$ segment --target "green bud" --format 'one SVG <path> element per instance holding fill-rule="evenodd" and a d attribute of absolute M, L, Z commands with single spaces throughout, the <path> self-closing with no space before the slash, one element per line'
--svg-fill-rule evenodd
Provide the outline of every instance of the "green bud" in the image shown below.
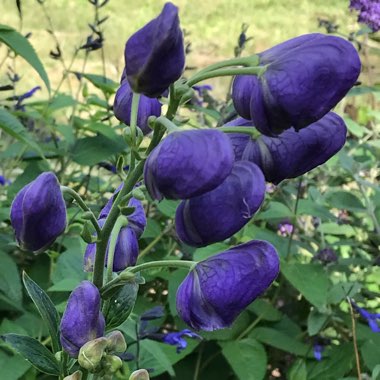
<path fill-rule="evenodd" d="M 136 188 L 132 190 L 132 196 L 137 199 L 143 201 L 141 200 L 145 200 L 145 195 L 143 191 L 140 188 Z"/>
<path fill-rule="evenodd" d="M 129 380 L 150 380 L 150 377 L 148 371 L 144 369 L 140 369 L 136 371 L 135 371 L 130 375 Z"/>
<path fill-rule="evenodd" d="M 130 281 L 136 277 L 135 273 L 133 273 L 129 271 L 123 271 L 125 272 L 121 272 L 119 276 L 120 280 L 125 281 Z"/>
<path fill-rule="evenodd" d="M 144 136 L 144 135 L 141 129 L 139 128 L 137 128 L 137 132 L 136 145 L 139 146 L 143 140 Z"/>
<path fill-rule="evenodd" d="M 103 367 L 104 371 L 110 373 L 114 373 L 120 369 L 123 365 L 122 361 L 118 356 L 112 355 L 106 355 L 103 360 Z"/>
<path fill-rule="evenodd" d="M 182 105 L 186 103 L 194 97 L 194 91 L 193 89 L 189 89 L 181 96 L 180 101 L 180 105 Z"/>
<path fill-rule="evenodd" d="M 62 359 L 62 351 L 59 351 L 54 354 L 54 355 L 58 362 L 60 362 Z"/>
<path fill-rule="evenodd" d="M 126 216 L 130 215 L 135 211 L 135 207 L 123 206 L 124 207 L 120 207 L 120 211 L 122 215 Z"/>
<path fill-rule="evenodd" d="M 94 237 L 92 234 L 92 225 L 90 221 L 86 221 L 83 226 L 81 233 L 81 236 L 84 241 L 89 244 L 93 243 L 93 239 Z"/>
<path fill-rule="evenodd" d="M 127 345 L 123 334 L 119 331 L 114 331 L 106 335 L 107 341 L 108 339 L 108 344 L 107 348 L 108 352 L 122 353 L 126 351 L 127 347 Z"/>
<path fill-rule="evenodd" d="M 70 375 L 63 378 L 65 379 L 62 380 L 81 380 L 82 378 L 82 372 L 78 370 L 79 371 L 77 371 Z"/>
<path fill-rule="evenodd" d="M 101 337 L 88 342 L 83 346 L 82 346 L 79 353 L 78 360 L 80 366 L 86 369 L 90 372 L 95 372 L 98 370 L 105 352 L 105 350 L 108 344 L 108 340 L 104 337 Z"/>

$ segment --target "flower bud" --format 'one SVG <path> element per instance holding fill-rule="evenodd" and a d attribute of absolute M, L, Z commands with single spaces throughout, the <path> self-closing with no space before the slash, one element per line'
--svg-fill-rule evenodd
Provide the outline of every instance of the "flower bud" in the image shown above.
<path fill-rule="evenodd" d="M 266 180 L 278 184 L 284 179 L 297 177 L 324 163 L 339 151 L 343 146 L 346 140 L 346 134 L 347 130 L 343 119 L 335 113 L 330 112 L 321 119 L 304 129 L 297 132 L 293 129 L 284 132 L 277 137 L 272 137 L 262 136 L 255 141 L 251 139 L 246 147 L 242 156 L 242 159 L 251 161 L 258 165 L 263 172 Z"/>
<path fill-rule="evenodd" d="M 152 198 L 160 200 L 164 197 L 171 199 L 185 199 L 200 195 L 217 187 L 231 173 L 234 157 L 232 146 L 228 137 L 222 132 L 215 129 L 204 129 L 202 130 L 190 130 L 171 133 L 152 151 L 147 160 L 144 169 L 144 178 L 146 187 Z"/>
<path fill-rule="evenodd" d="M 209 245 L 209 244 L 227 239 L 240 230 L 250 219 L 259 208 L 265 196 L 265 181 L 262 173 L 258 166 L 246 161 L 241 161 L 234 164 L 231 174 L 216 189 L 197 197 L 182 201 L 178 207 L 176 213 L 176 230 L 179 238 L 185 243 L 196 247 Z"/>
<path fill-rule="evenodd" d="M 178 8 L 171 3 L 166 3 L 163 8 L 161 14 L 131 36 L 127 42 L 125 48 L 125 69 L 126 77 L 133 91 L 137 93 L 141 93 L 149 97 L 156 97 L 162 94 L 170 85 L 180 78 L 185 66 L 185 56 L 183 39 L 183 35 L 179 25 Z"/>
<path fill-rule="evenodd" d="M 101 364 L 103 358 L 108 344 L 107 338 L 103 337 L 98 338 L 90 341 L 80 348 L 80 350 L 78 358 L 78 362 L 82 368 L 86 369 L 90 372 L 96 372 L 99 368 Z"/>
<path fill-rule="evenodd" d="M 123 363 L 119 356 L 113 355 L 106 355 L 103 360 L 103 362 L 102 364 L 105 372 L 108 373 L 114 373 L 118 371 L 123 365 Z"/>
<path fill-rule="evenodd" d="M 140 369 L 135 371 L 130 375 L 129 380 L 150 380 L 149 372 L 147 370 L 143 369 Z"/>
<path fill-rule="evenodd" d="M 117 90 L 113 107 L 115 116 L 116 118 L 127 125 L 130 125 L 130 119 L 132 104 L 132 99 L 133 93 L 127 80 L 125 80 L 121 85 L 121 87 Z M 147 97 L 141 94 L 139 101 L 138 111 L 137 116 L 137 126 L 142 130 L 145 135 L 151 132 L 151 130 L 148 125 L 148 118 L 151 116 L 155 116 L 157 117 L 161 115 L 161 103 L 156 99 Z"/>
<path fill-rule="evenodd" d="M 127 349 L 127 345 L 123 334 L 119 331 L 113 331 L 106 336 L 106 337 L 108 341 L 107 348 L 108 352 L 120 353 L 124 353 Z"/>
<path fill-rule="evenodd" d="M 64 377 L 64 379 L 62 380 L 81 380 L 82 378 L 82 372 L 80 371 L 75 371 L 74 373 L 68 376 Z"/>
<path fill-rule="evenodd" d="M 178 288 L 176 299 L 176 304 L 179 315 L 188 325 L 197 330 L 201 329 L 208 331 L 229 327 L 241 312 L 258 297 L 265 292 L 278 275 L 279 269 L 279 259 L 275 248 L 266 241 L 250 241 L 208 258 L 196 264 Z"/>
<path fill-rule="evenodd" d="M 16 196 L 11 206 L 11 212 L 10 217 L 12 225 L 15 231 L 17 241 L 22 249 L 38 252 L 47 249 L 54 241 L 59 236 L 64 232 L 66 225 L 66 208 L 58 180 L 54 173 L 50 172 L 45 172 L 40 175 L 33 181 L 24 187 Z"/>
<path fill-rule="evenodd" d="M 351 43 L 339 37 L 315 33 L 300 36 L 275 46 L 259 54 L 259 65 L 265 67 L 264 73 L 258 76 L 239 76 L 234 80 L 232 95 L 235 107 L 239 114 L 248 119 L 252 119 L 258 130 L 264 134 L 270 136 L 277 135 L 286 129 L 293 127 L 297 131 L 320 119 L 338 103 L 355 83 L 360 73 L 361 63 L 357 52 Z"/>
<path fill-rule="evenodd" d="M 104 318 L 100 310 L 100 295 L 97 287 L 88 281 L 82 281 L 73 291 L 70 296 L 60 324 L 61 342 L 63 349 L 72 357 L 77 358 L 80 348 L 88 342 L 104 335 L 105 323 Z"/>

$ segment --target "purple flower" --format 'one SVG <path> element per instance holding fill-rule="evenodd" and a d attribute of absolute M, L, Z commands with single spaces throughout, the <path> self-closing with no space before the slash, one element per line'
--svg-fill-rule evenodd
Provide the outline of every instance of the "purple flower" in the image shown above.
<path fill-rule="evenodd" d="M 0 175 L 0 185 L 3 186 L 10 184 L 11 184 L 11 181 L 4 177 L 5 176 Z"/>
<path fill-rule="evenodd" d="M 242 133 L 229 133 L 227 134 L 231 141 L 233 148 L 235 156 L 235 160 L 237 161 L 241 160 L 244 151 L 247 145 L 251 139 L 250 135 Z M 227 127 L 239 126 L 243 126 L 247 127 L 249 126 L 253 126 L 253 121 L 239 117 L 223 125 Z"/>
<path fill-rule="evenodd" d="M 98 288 L 88 281 L 82 281 L 74 290 L 70 296 L 60 324 L 61 342 L 63 349 L 72 357 L 77 358 L 80 348 L 87 342 L 104 335 L 105 327 L 105 321 L 100 309 L 101 302 Z"/>
<path fill-rule="evenodd" d="M 346 134 L 347 130 L 343 119 L 335 113 L 331 112 L 318 121 L 303 129 L 298 132 L 292 129 L 284 132 L 277 137 L 271 137 L 263 136 L 256 140 L 250 140 L 245 149 L 242 156 L 242 160 L 248 160 L 255 163 L 262 169 L 266 180 L 278 184 L 284 179 L 297 177 L 324 163 L 340 150 L 343 146 L 346 140 Z"/>
<path fill-rule="evenodd" d="M 145 164 L 144 171 L 144 178 L 147 189 L 152 198 L 160 200 L 164 197 L 171 199 L 185 199 L 200 195 L 217 187 L 231 172 L 234 159 L 234 154 L 230 140 L 224 133 L 215 129 L 203 129 L 174 132 L 168 135 L 150 154 Z"/>
<path fill-rule="evenodd" d="M 113 107 L 115 116 L 116 118 L 127 125 L 130 125 L 130 119 L 132 103 L 132 99 L 133 93 L 127 80 L 121 83 L 121 87 L 117 90 Z M 142 130 L 145 135 L 151 132 L 151 130 L 148 125 L 148 118 L 151 116 L 155 116 L 157 117 L 161 115 L 161 103 L 155 98 L 150 98 L 141 94 L 139 101 L 138 111 L 137 118 L 137 126 Z"/>
<path fill-rule="evenodd" d="M 197 92 L 200 97 L 203 97 L 205 91 L 212 91 L 213 87 L 211 85 L 207 85 L 207 84 L 205 85 L 194 85 L 192 88 Z"/>
<path fill-rule="evenodd" d="M 368 325 L 373 332 L 380 332 L 380 323 L 379 325 L 380 319 L 380 313 L 371 313 L 366 310 L 365 309 L 360 307 L 351 299 L 350 302 L 353 307 L 363 318 L 367 320 Z"/>
<path fill-rule="evenodd" d="M 173 83 L 180 78 L 185 66 L 185 56 L 183 39 L 183 35 L 179 25 L 178 8 L 171 3 L 166 3 L 160 15 L 147 24 L 130 37 L 125 46 L 125 69 L 126 77 L 131 87 L 134 92 L 141 93 L 149 97 L 156 97 L 160 95 Z"/>
<path fill-rule="evenodd" d="M 29 98 L 33 96 L 36 91 L 41 89 L 41 87 L 40 86 L 36 86 L 29 91 L 17 97 L 17 101 L 15 105 L 15 108 L 16 110 L 25 111 L 25 106 L 22 104 L 24 100 Z"/>
<path fill-rule="evenodd" d="M 325 348 L 323 345 L 315 343 L 313 346 L 313 353 L 314 357 L 317 361 L 321 361 L 322 359 L 322 354 Z"/>
<path fill-rule="evenodd" d="M 259 131 L 268 136 L 279 135 L 283 130 L 294 127 L 297 131 L 320 119 L 338 103 L 355 83 L 360 73 L 361 63 L 357 52 L 351 43 L 339 37 L 314 33 L 300 36 L 275 46 L 259 54 L 260 64 L 265 70 L 260 76 L 239 76 L 234 80 L 232 95 L 233 101 L 236 109 L 241 116 L 252 120 Z"/>
<path fill-rule="evenodd" d="M 179 315 L 189 326 L 196 330 L 202 329 L 208 331 L 229 327 L 240 313 L 255 299 L 265 292 L 278 275 L 279 269 L 279 259 L 275 248 L 266 241 L 250 241 L 208 258 L 196 264 L 178 288 L 176 299 L 176 304 Z"/>
<path fill-rule="evenodd" d="M 358 16 L 358 22 L 364 23 L 371 28 L 373 32 L 380 30 L 380 2 L 377 0 L 350 0 L 350 7 L 351 9 L 359 11 Z"/>
<path fill-rule="evenodd" d="M 40 175 L 33 181 L 20 190 L 14 199 L 11 208 L 10 219 L 16 235 L 16 238 L 21 248 L 28 250 L 37 252 L 45 250 L 53 243 L 56 238 L 64 232 L 66 225 L 66 208 L 58 180 L 54 173 L 50 172 L 45 172 Z"/>
<path fill-rule="evenodd" d="M 264 199 L 265 193 L 265 181 L 262 173 L 258 166 L 246 161 L 241 161 L 234 164 L 231 174 L 215 189 L 202 195 L 181 202 L 176 211 L 176 230 L 179 238 L 184 242 L 192 246 L 204 246 L 209 244 L 227 239 L 240 230 L 251 218 L 261 205 Z"/>
<path fill-rule="evenodd" d="M 278 224 L 278 229 L 279 233 L 283 236 L 287 236 L 291 235 L 294 229 L 294 228 L 293 224 L 289 221 L 286 220 Z"/>
<path fill-rule="evenodd" d="M 163 335 L 162 341 L 167 344 L 176 346 L 177 348 L 176 350 L 178 354 L 179 353 L 187 347 L 187 341 L 182 337 L 188 337 L 194 339 L 202 339 L 199 335 L 195 333 L 188 329 L 184 329 L 184 330 L 178 332 L 174 332 L 168 333 Z"/>
<path fill-rule="evenodd" d="M 338 259 L 337 255 L 333 249 L 329 248 L 324 248 L 315 254 L 313 259 L 315 260 L 319 260 L 322 264 L 326 264 L 336 262 Z"/>

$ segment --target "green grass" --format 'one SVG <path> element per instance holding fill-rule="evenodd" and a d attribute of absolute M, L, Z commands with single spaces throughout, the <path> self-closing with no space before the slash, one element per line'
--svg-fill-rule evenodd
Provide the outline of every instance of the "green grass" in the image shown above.
<path fill-rule="evenodd" d="M 177 0 L 180 11 L 181 26 L 191 35 L 187 38 L 192 44 L 192 52 L 188 57 L 188 65 L 201 67 L 218 60 L 232 56 L 234 47 L 243 22 L 250 25 L 247 35 L 255 37 L 248 43 L 246 54 L 252 54 L 267 48 L 276 43 L 301 34 L 323 30 L 318 28 L 318 17 L 334 19 L 341 27 L 342 32 L 353 31 L 357 26 L 354 15 L 348 11 L 348 0 Z M 123 50 L 125 42 L 132 33 L 158 14 L 165 0 L 145 0 L 141 2 L 134 0 L 110 0 L 106 7 L 102 8 L 101 16 L 111 16 L 104 25 L 106 42 L 105 43 L 106 69 L 107 75 L 117 81 L 123 68 Z M 75 47 L 84 42 L 89 30 L 88 25 L 93 19 L 93 8 L 86 0 L 46 0 L 45 4 L 58 37 L 62 45 L 64 57 L 69 61 Z M 39 54 L 47 69 L 53 86 L 59 81 L 62 69 L 59 63 L 48 57 L 49 51 L 56 46 L 52 38 L 46 31 L 48 23 L 37 1 L 23 0 L 24 14 L 22 25 L 22 33 L 32 32 L 31 42 Z M 18 29 L 20 25 L 14 0 L 2 0 L 2 12 L 1 23 L 10 25 Z M 86 70 L 92 73 L 102 73 L 101 55 L 99 51 L 91 54 Z M 28 88 L 38 80 L 33 71 L 18 61 L 18 68 L 24 76 L 24 83 Z M 77 59 L 74 69 L 81 70 L 83 55 Z M 3 69 L 0 83 L 6 82 Z M 4 46 L 0 51 L 0 60 L 5 52 Z"/>

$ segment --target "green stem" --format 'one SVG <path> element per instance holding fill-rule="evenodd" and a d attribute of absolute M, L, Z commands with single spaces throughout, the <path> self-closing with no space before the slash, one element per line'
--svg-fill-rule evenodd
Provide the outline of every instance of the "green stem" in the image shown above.
<path fill-rule="evenodd" d="M 241 133 L 251 135 L 252 137 L 256 137 L 258 133 L 256 129 L 256 128 L 250 127 L 220 127 L 216 129 L 220 130 L 226 133 Z"/>
<path fill-rule="evenodd" d="M 95 216 L 91 210 L 86 204 L 79 194 L 74 190 L 70 188 L 65 186 L 60 186 L 62 193 L 65 193 L 70 195 L 77 203 L 80 208 L 85 212 L 89 213 L 90 217 L 90 220 L 94 227 L 96 231 L 98 238 L 101 234 L 101 229 L 99 225 Z"/>
<path fill-rule="evenodd" d="M 239 340 L 245 337 L 257 324 L 261 321 L 264 316 L 264 314 L 263 314 L 259 316 L 237 337 L 237 340 Z"/>
<path fill-rule="evenodd" d="M 171 226 L 163 230 L 159 235 L 155 237 L 153 241 L 144 248 L 140 253 L 138 258 L 140 261 L 142 257 L 146 256 L 157 243 L 164 237 L 166 233 L 168 233 L 172 226 Z"/>
<path fill-rule="evenodd" d="M 138 113 L 139 102 L 140 98 L 140 94 L 136 93 L 133 93 L 132 98 L 131 113 L 130 118 L 131 140 L 132 144 L 131 149 L 131 159 L 130 166 L 132 170 L 134 169 L 135 165 L 135 161 L 134 150 L 136 146 L 137 119 Z"/>
<path fill-rule="evenodd" d="M 120 230 L 128 224 L 128 219 L 124 215 L 120 215 L 117 220 L 112 230 L 110 238 L 110 242 L 108 251 L 107 264 L 107 271 L 106 282 L 108 282 L 112 280 L 113 274 L 113 266 L 115 250 Z"/>
<path fill-rule="evenodd" d="M 180 128 L 167 118 L 165 116 L 161 116 L 157 118 L 154 121 L 155 124 L 158 124 L 166 128 L 166 129 L 170 134 L 170 132 L 174 132 L 180 130 Z"/>
<path fill-rule="evenodd" d="M 191 87 L 197 83 L 210 78 L 225 76 L 244 75 L 261 75 L 265 70 L 265 66 L 254 66 L 256 67 L 233 68 L 225 68 L 219 69 L 212 71 L 208 71 L 203 73 L 197 74 L 193 77 L 187 81 L 187 86 Z"/>

